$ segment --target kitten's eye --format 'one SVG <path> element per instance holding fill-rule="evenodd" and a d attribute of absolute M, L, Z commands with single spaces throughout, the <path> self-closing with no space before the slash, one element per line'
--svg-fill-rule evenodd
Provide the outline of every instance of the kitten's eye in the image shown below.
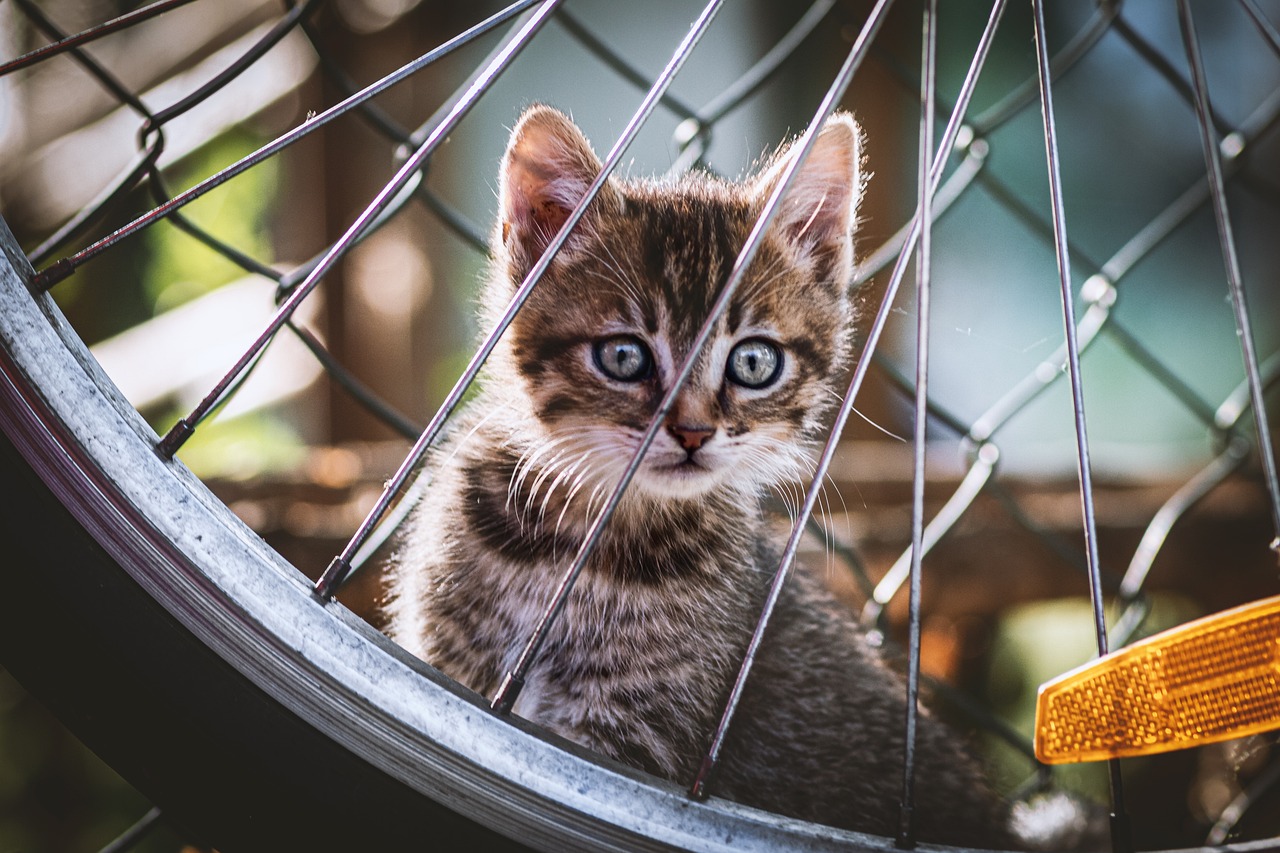
<path fill-rule="evenodd" d="M 782 361 L 782 352 L 778 346 L 765 340 L 754 339 L 738 343 L 730 353 L 726 367 L 727 376 L 736 383 L 748 388 L 755 389 L 764 388 L 776 381 L 781 371 Z"/>
<path fill-rule="evenodd" d="M 652 364 L 652 358 L 646 344 L 631 336 L 624 335 L 606 339 L 596 343 L 594 349 L 595 361 L 600 370 L 611 378 L 624 382 L 636 382 L 644 379 L 649 375 Z"/>

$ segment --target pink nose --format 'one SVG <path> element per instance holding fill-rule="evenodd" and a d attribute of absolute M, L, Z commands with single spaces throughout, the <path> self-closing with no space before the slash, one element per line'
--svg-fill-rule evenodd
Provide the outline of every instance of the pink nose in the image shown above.
<path fill-rule="evenodd" d="M 715 427 L 697 426 L 690 426 L 678 424 L 668 424 L 668 430 L 676 439 L 686 451 L 692 452 L 701 448 L 706 441 L 712 437 L 715 432 Z"/>

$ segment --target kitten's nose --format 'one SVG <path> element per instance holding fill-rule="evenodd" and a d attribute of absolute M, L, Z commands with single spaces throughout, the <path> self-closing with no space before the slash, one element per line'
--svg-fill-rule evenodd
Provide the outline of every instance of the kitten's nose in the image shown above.
<path fill-rule="evenodd" d="M 669 432 L 673 435 L 685 450 L 691 453 L 701 448 L 704 443 L 713 436 L 716 431 L 714 427 L 704 426 L 693 426 L 670 423 L 667 427 Z"/>

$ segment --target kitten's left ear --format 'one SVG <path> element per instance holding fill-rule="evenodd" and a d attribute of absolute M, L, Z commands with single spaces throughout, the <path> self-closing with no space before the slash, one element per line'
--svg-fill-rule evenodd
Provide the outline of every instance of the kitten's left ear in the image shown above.
<path fill-rule="evenodd" d="M 831 272 L 845 279 L 851 274 L 853 261 L 853 235 L 864 182 L 861 167 L 861 131 L 850 114 L 841 112 L 832 115 L 826 122 L 814 142 L 807 157 L 794 177 L 771 227 L 803 253 L 828 257 L 835 261 Z M 763 205 L 787 165 L 798 154 L 799 144 L 795 142 L 778 153 L 768 167 L 752 181 L 757 204 Z"/>
<path fill-rule="evenodd" d="M 527 268 L 542 254 L 601 171 L 602 165 L 583 133 L 567 116 L 551 107 L 537 105 L 525 111 L 514 129 L 503 160 L 500 178 L 500 233 L 497 237 L 518 264 Z M 597 212 L 621 204 L 612 183 L 606 183 L 596 198 L 592 210 Z M 593 219 L 590 211 L 579 224 L 578 231 L 592 227 Z"/>

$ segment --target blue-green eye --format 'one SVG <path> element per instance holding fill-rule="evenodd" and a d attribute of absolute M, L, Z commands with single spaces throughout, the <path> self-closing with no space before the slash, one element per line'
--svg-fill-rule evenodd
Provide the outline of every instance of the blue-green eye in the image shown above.
<path fill-rule="evenodd" d="M 598 341 L 594 347 L 594 356 L 597 367 L 607 376 L 620 382 L 636 382 L 647 378 L 652 368 L 652 357 L 647 346 L 637 338 L 627 335 L 621 335 Z"/>
<path fill-rule="evenodd" d="M 726 367 L 726 373 L 730 380 L 747 388 L 758 389 L 766 387 L 774 383 L 780 375 L 783 360 L 781 348 L 768 341 L 757 339 L 750 339 L 737 344 L 730 353 Z"/>

